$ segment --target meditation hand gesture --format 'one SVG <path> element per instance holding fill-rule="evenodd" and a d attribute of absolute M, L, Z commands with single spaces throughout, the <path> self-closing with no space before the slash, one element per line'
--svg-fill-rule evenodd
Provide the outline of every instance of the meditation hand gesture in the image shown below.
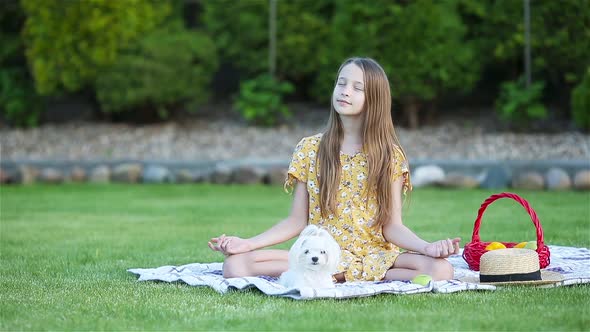
<path fill-rule="evenodd" d="M 249 241 L 238 237 L 232 236 L 227 236 L 223 233 L 221 236 L 213 238 L 208 242 L 208 245 L 212 250 L 220 252 L 227 256 L 247 252 L 252 250 L 252 249 Z"/>
<path fill-rule="evenodd" d="M 438 258 L 445 258 L 451 255 L 458 254 L 459 252 L 459 246 L 460 238 L 453 238 L 455 239 L 438 240 L 440 241 L 432 242 L 425 246 L 424 250 L 424 254 L 431 257 Z"/>

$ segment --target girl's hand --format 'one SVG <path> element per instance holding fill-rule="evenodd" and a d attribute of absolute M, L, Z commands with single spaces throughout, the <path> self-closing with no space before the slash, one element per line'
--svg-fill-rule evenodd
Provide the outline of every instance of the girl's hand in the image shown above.
<path fill-rule="evenodd" d="M 449 239 L 437 241 L 429 244 L 425 246 L 424 250 L 424 254 L 431 257 L 438 258 L 445 258 L 451 255 L 458 254 L 459 252 L 459 248 L 460 238 L 454 238 L 453 240 Z"/>
<path fill-rule="evenodd" d="M 227 236 L 223 233 L 221 236 L 213 238 L 208 242 L 208 245 L 212 250 L 220 252 L 227 256 L 247 252 L 253 250 L 249 241 L 238 237 L 232 236 Z"/>

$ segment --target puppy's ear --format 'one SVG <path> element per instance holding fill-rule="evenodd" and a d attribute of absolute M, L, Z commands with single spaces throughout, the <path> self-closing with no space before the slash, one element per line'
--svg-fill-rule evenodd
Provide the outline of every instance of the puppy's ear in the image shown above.
<path fill-rule="evenodd" d="M 318 231 L 321 229 L 316 226 L 317 225 L 310 225 L 306 226 L 302 232 L 301 231 L 300 237 L 309 236 L 314 236 L 318 235 Z"/>
<path fill-rule="evenodd" d="M 318 228 L 317 235 L 323 237 L 330 237 L 330 238 L 332 237 L 330 233 L 325 229 L 321 228 Z"/>
<path fill-rule="evenodd" d="M 297 265 L 298 257 L 302 249 L 302 247 L 305 241 L 305 237 L 299 237 L 292 246 L 290 250 L 289 251 L 289 266 L 295 266 Z"/>

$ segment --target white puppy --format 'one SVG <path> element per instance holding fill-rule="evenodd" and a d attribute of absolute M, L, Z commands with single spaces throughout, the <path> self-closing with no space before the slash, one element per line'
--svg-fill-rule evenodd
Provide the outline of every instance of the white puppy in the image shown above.
<path fill-rule="evenodd" d="M 302 289 L 303 287 L 320 288 L 329 288 L 334 287 L 332 276 L 336 272 L 340 258 L 340 248 L 338 244 L 327 231 L 314 225 L 309 225 L 301 232 L 300 236 L 290 249 L 289 254 L 289 269 L 280 276 L 279 283 L 288 288 L 295 288 Z"/>

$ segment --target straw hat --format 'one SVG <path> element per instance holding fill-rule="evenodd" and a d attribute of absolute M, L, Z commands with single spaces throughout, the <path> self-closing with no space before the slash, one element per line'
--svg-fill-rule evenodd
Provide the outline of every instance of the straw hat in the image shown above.
<path fill-rule="evenodd" d="M 538 253 L 530 249 L 508 248 L 504 249 L 491 250 L 483 254 L 480 259 L 480 272 L 479 277 L 467 277 L 461 280 L 466 282 L 487 284 L 500 285 L 536 285 L 556 283 L 563 280 L 563 276 L 556 272 L 540 270 Z"/>

